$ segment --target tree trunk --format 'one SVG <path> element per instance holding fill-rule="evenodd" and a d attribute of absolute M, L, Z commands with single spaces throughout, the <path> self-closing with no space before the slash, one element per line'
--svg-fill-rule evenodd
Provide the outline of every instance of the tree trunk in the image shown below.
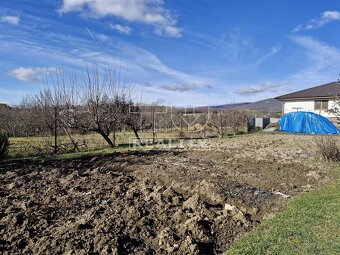
<path fill-rule="evenodd" d="M 138 143 L 141 144 L 141 140 L 138 133 L 138 130 L 134 128 L 132 128 L 137 140 L 138 140 Z"/>
<path fill-rule="evenodd" d="M 153 108 L 152 111 L 152 128 L 153 142 L 151 143 L 155 144 L 156 133 L 155 118 L 155 113 Z"/>
<path fill-rule="evenodd" d="M 110 147 L 113 148 L 114 148 L 114 144 L 109 137 L 109 135 L 108 135 L 104 132 L 100 130 L 98 131 L 97 131 L 105 140 Z"/>
<path fill-rule="evenodd" d="M 114 123 L 113 128 L 113 145 L 115 148 L 116 144 L 116 126 Z"/>
<path fill-rule="evenodd" d="M 64 127 L 64 131 L 68 136 L 74 148 L 73 147 L 73 152 L 75 151 L 80 152 L 80 148 L 79 150 L 78 144 L 72 137 L 70 133 L 71 132 L 68 132 L 67 128 Z"/>
<path fill-rule="evenodd" d="M 220 115 L 220 119 L 221 131 L 221 138 L 223 138 L 224 131 L 223 128 L 223 122 L 222 115 Z"/>
<path fill-rule="evenodd" d="M 57 116 L 57 109 L 55 106 L 54 111 L 54 153 L 55 155 L 58 151 L 57 136 L 58 136 L 57 129 L 57 121 L 58 123 Z"/>

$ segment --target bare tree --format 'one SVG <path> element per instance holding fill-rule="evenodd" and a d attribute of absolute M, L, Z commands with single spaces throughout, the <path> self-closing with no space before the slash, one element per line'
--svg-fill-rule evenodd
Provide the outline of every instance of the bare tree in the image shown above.
<path fill-rule="evenodd" d="M 53 153 L 58 153 L 58 133 L 59 117 L 60 103 L 58 95 L 57 90 L 53 90 L 47 87 L 46 87 L 36 95 L 28 95 L 24 100 L 24 105 L 32 111 L 34 111 L 34 117 L 43 120 L 44 130 L 50 132 L 48 133 L 54 137 Z"/>
<path fill-rule="evenodd" d="M 123 120 L 125 124 L 126 125 L 133 131 L 136 137 L 138 143 L 140 144 L 142 143 L 139 134 L 139 132 L 143 127 L 145 123 L 144 118 L 143 120 L 142 112 L 139 106 L 135 104 L 130 100 L 125 106 L 123 109 Z"/>
<path fill-rule="evenodd" d="M 337 116 L 340 117 L 340 96 L 335 96 L 334 99 L 334 105 L 333 103 L 331 110 L 330 108 L 329 112 L 332 113 Z"/>
<path fill-rule="evenodd" d="M 72 136 L 75 132 L 79 133 L 88 133 L 95 132 L 101 135 L 109 146 L 114 147 L 116 138 L 116 131 L 126 125 L 126 110 L 131 103 L 131 94 L 133 89 L 133 85 L 126 76 L 122 75 L 119 70 L 106 68 L 101 72 L 94 61 L 92 65 L 86 69 L 85 75 L 79 79 L 76 74 L 74 74 L 66 78 L 62 69 L 58 69 L 58 71 L 46 77 L 44 89 L 35 95 L 31 94 L 25 97 L 19 108 L 11 110 L 11 114 L 0 113 L 0 119 L 4 120 L 10 116 L 16 116 L 0 125 L 0 130 L 12 131 L 15 125 L 24 125 L 15 127 L 15 130 L 27 130 L 26 135 L 30 135 L 34 132 L 43 136 L 48 135 L 53 137 L 53 143 L 52 147 L 54 153 L 59 152 L 65 144 L 58 144 L 60 135 L 67 135 L 73 146 L 73 151 L 79 151 L 78 143 Z M 128 123 L 130 127 L 134 127 L 134 131 L 138 133 L 137 125 L 133 125 L 133 121 L 137 121 L 130 119 Z"/>
<path fill-rule="evenodd" d="M 69 129 L 67 112 L 70 105 L 75 103 L 73 96 L 77 94 L 74 91 L 76 78 L 72 75 L 66 82 L 64 71 L 59 68 L 55 73 L 47 73 L 44 82 L 44 89 L 34 95 L 30 94 L 24 98 L 21 104 L 21 109 L 30 114 L 31 122 L 39 121 L 41 127 L 40 134 L 41 136 L 44 132 L 53 137 L 53 153 L 57 153 L 61 148 L 61 144 L 58 144 L 58 136 L 67 134 L 73 146 L 73 151 L 79 151 L 77 144 L 72 137 Z"/>
<path fill-rule="evenodd" d="M 115 147 L 115 134 L 113 141 L 110 137 L 111 133 L 115 132 L 121 121 L 124 107 L 131 95 L 133 87 L 133 84 L 128 80 L 126 76 L 122 76 L 120 72 L 115 69 L 105 69 L 104 72 L 100 72 L 96 63 L 94 61 L 91 67 L 86 69 L 86 74 L 83 80 L 83 84 L 77 91 L 77 93 L 79 104 L 71 109 L 68 109 L 68 124 L 70 128 L 82 130 L 84 132 L 96 132 L 102 136 L 110 147 Z"/>
<path fill-rule="evenodd" d="M 226 114 L 224 111 L 220 110 L 221 111 L 215 111 L 212 116 L 211 121 L 207 124 L 211 127 L 215 129 L 219 136 L 221 136 L 222 139 L 226 131 Z"/>
<path fill-rule="evenodd" d="M 231 109 L 226 112 L 226 119 L 228 126 L 232 127 L 233 133 L 238 133 L 240 129 L 246 126 L 246 118 L 248 117 L 248 113 L 246 111 L 237 109 Z"/>
<path fill-rule="evenodd" d="M 35 113 L 35 109 L 28 107 L 24 104 L 20 104 L 20 105 L 13 107 L 5 109 L 0 110 L 0 130 L 8 135 L 13 137 L 20 136 L 31 136 L 38 135 L 45 131 L 44 123 Z"/>

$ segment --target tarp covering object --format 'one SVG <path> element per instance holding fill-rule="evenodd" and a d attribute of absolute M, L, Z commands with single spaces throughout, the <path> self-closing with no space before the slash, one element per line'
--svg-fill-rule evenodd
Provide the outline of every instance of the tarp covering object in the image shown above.
<path fill-rule="evenodd" d="M 338 134 L 340 133 L 336 126 L 332 123 L 326 118 L 320 115 L 310 112 L 291 112 L 282 116 L 279 122 L 280 131 L 283 132 L 295 133 L 316 134 Z"/>

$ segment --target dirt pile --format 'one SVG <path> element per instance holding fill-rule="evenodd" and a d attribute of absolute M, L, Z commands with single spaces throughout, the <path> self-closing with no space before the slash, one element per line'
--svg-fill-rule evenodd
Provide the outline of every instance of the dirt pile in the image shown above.
<path fill-rule="evenodd" d="M 250 214 L 243 214 L 238 208 L 225 208 L 224 204 L 212 204 L 203 199 L 197 194 L 190 196 L 179 192 L 170 187 L 163 186 L 156 181 L 146 178 L 139 180 L 135 177 L 120 171 L 103 167 L 81 171 L 77 170 L 63 171 L 56 169 L 45 169 L 28 173 L 24 170 L 14 172 L 10 171 L 1 176 L 1 213 L 0 248 L 3 253 L 45 254 L 49 253 L 58 254 L 62 253 L 71 254 L 160 254 L 168 253 L 189 254 L 212 254 L 222 252 L 226 247 L 226 243 L 235 239 L 239 233 L 249 230 L 254 221 Z"/>

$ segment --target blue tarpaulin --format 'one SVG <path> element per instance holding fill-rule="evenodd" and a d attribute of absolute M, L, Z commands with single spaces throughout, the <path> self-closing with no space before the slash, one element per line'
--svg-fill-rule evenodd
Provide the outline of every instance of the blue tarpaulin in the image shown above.
<path fill-rule="evenodd" d="M 340 133 L 336 126 L 332 123 L 326 118 L 320 115 L 310 112 L 291 112 L 283 115 L 279 121 L 280 131 L 283 132 L 295 133 L 316 134 L 338 134 Z"/>

